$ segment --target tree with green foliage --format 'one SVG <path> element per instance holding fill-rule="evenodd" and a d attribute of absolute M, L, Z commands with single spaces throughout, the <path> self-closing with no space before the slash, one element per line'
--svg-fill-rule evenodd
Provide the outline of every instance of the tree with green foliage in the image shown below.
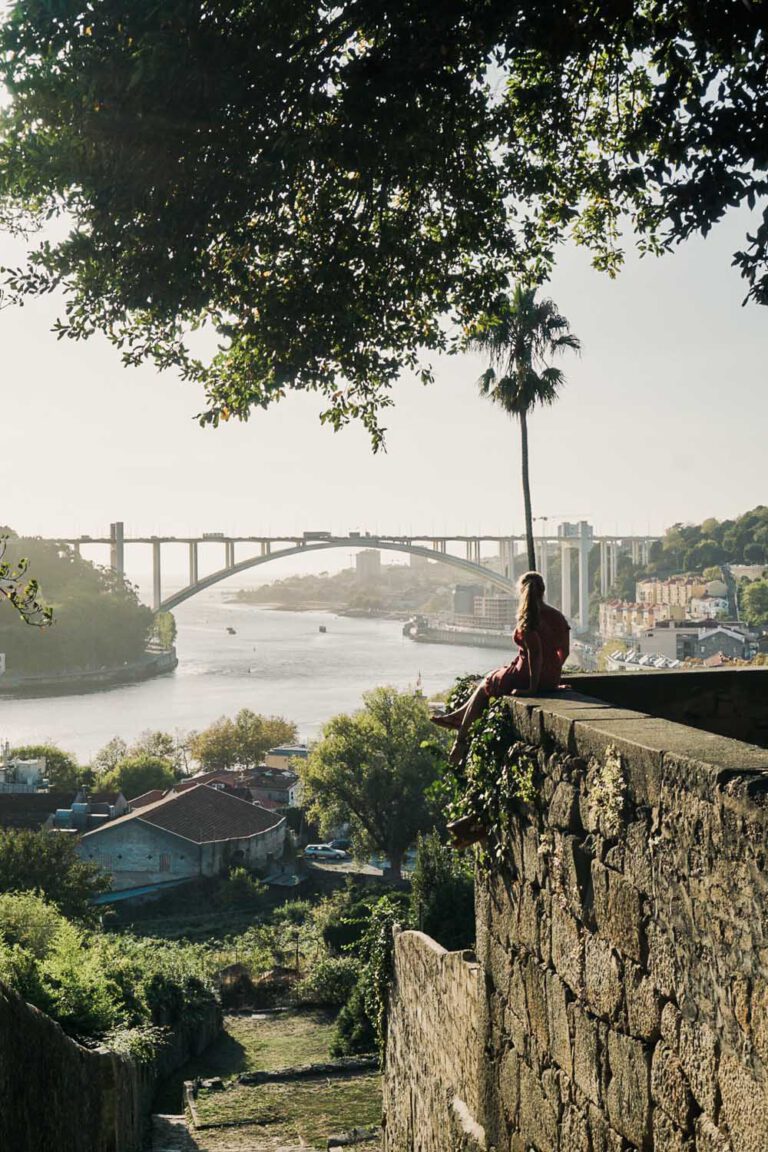
<path fill-rule="evenodd" d="M 443 844 L 438 833 L 434 831 L 418 838 L 416 863 L 412 877 L 411 894 L 411 922 L 449 951 L 472 947 L 475 938 L 474 881 L 474 860 L 465 853 L 461 854 L 448 845 Z"/>
<path fill-rule="evenodd" d="M 467 346 L 490 359 L 490 365 L 479 380 L 480 394 L 498 405 L 520 424 L 522 456 L 522 482 L 529 571 L 536 569 L 529 473 L 528 419 L 536 405 L 547 406 L 553 404 L 565 380 L 563 371 L 547 362 L 567 349 L 579 352 L 581 343 L 570 333 L 568 322 L 551 299 L 537 299 L 536 290 L 518 285 L 510 296 L 500 296 L 491 311 L 475 320 L 467 331 Z"/>
<path fill-rule="evenodd" d="M 121 761 L 110 771 L 100 778 L 99 787 L 106 790 L 119 791 L 129 800 L 154 789 L 168 790 L 176 783 L 176 776 L 169 762 L 162 757 L 145 754 L 127 758 Z"/>
<path fill-rule="evenodd" d="M 0 613 L 0 651 L 5 651 L 9 671 L 22 674 L 50 674 L 115 667 L 142 657 L 152 622 L 152 611 L 139 602 L 136 589 L 111 569 L 99 568 L 80 557 L 72 548 L 55 542 L 36 538 L 16 538 L 8 541 L 8 563 L 17 564 L 22 557 L 27 557 L 55 612 L 55 628 L 29 629 L 15 613 Z"/>
<path fill-rule="evenodd" d="M 97 776 L 102 776 L 114 770 L 120 762 L 128 757 L 128 745 L 122 738 L 115 736 L 93 756 L 90 767 Z"/>
<path fill-rule="evenodd" d="M 104 332 L 131 365 L 147 359 L 201 383 L 207 394 L 204 422 L 247 416 L 295 390 L 317 390 L 328 403 L 323 418 L 335 427 L 359 417 L 380 444 L 379 414 L 403 368 L 431 377 L 420 356 L 454 346 L 453 337 L 515 280 L 541 283 L 566 237 L 591 249 L 595 265 L 613 276 L 623 263 L 622 237 L 631 223 L 642 251 L 665 252 L 695 233 L 706 234 L 733 206 L 765 204 L 768 165 L 763 140 L 768 109 L 763 3 L 690 4 L 683 0 L 606 6 L 577 0 L 532 8 L 528 0 L 397 0 L 339 0 L 334 4 L 261 0 L 213 6 L 185 0 L 169 5 L 62 0 L 54 7 L 15 0 L 0 29 L 0 79 L 11 96 L 0 133 L 2 208 L 7 224 L 20 228 L 58 216 L 65 226 L 31 250 L 27 265 L 8 273 L 7 289 L 19 299 L 63 289 L 68 302 L 59 333 L 77 339 Z M 768 303 L 768 220 L 760 222 L 735 258 L 755 302 Z M 211 364 L 196 358 L 186 336 L 205 321 L 221 338 Z"/>
<path fill-rule="evenodd" d="M 83 771 L 72 754 L 66 752 L 54 745 L 47 744 L 15 745 L 9 752 L 11 759 L 30 760 L 45 758 L 46 763 L 45 774 L 53 791 L 67 791 L 75 789 L 79 786 Z"/>
<path fill-rule="evenodd" d="M 57 906 L 65 916 L 76 919 L 90 919 L 93 914 L 91 899 L 110 888 L 110 878 L 94 864 L 82 861 L 77 854 L 76 846 L 69 837 L 23 829 L 5 829 L 0 832 L 0 892 L 15 892 L 30 891 L 42 893 L 46 899 Z"/>
<path fill-rule="evenodd" d="M 768 580 L 758 580 L 746 584 L 741 591 L 740 602 L 744 616 L 748 624 L 753 627 L 763 627 L 768 626 Z"/>
<path fill-rule="evenodd" d="M 27 579 L 28 561 L 27 557 L 20 557 L 14 562 L 10 562 L 5 559 L 8 536 L 0 533 L 0 601 L 7 600 L 26 624 L 44 627 L 52 622 L 52 609 L 44 604 L 40 596 L 38 580 Z"/>
<path fill-rule="evenodd" d="M 430 787 L 441 775 L 442 757 L 435 752 L 441 741 L 436 736 L 424 698 L 389 687 L 379 687 L 363 695 L 364 709 L 353 714 L 333 717 L 324 727 L 321 739 L 298 769 L 305 787 L 305 805 L 324 833 L 345 822 L 351 823 L 357 848 L 379 851 L 387 855 L 394 877 L 400 877 L 404 853 L 420 833 L 433 827 L 434 815 L 427 794 Z"/>
<path fill-rule="evenodd" d="M 724 548 L 714 539 L 703 539 L 685 553 L 683 564 L 686 571 L 697 572 L 702 572 L 705 568 L 722 563 L 726 560 L 726 554 Z"/>
<path fill-rule="evenodd" d="M 187 744 L 190 755 L 206 770 L 248 768 L 259 765 L 268 749 L 284 744 L 294 744 L 299 736 L 295 724 L 282 717 L 272 716 L 268 717 L 255 713 L 249 709 L 241 709 L 234 718 L 222 717 L 201 732 L 190 734 Z"/>

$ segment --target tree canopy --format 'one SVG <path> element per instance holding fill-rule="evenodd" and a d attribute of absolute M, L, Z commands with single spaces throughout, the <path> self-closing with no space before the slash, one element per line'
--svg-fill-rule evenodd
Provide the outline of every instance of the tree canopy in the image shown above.
<path fill-rule="evenodd" d="M 267 717 L 242 708 L 234 718 L 222 717 L 200 733 L 191 733 L 187 744 L 190 755 L 206 770 L 253 767 L 259 764 L 268 750 L 278 745 L 295 743 L 298 737 L 297 729 L 294 723 L 282 717 Z"/>
<path fill-rule="evenodd" d="M 206 389 L 205 423 L 247 415 L 297 389 L 320 391 L 332 426 L 360 417 L 379 442 L 379 409 L 390 402 L 390 385 L 404 368 L 416 368 L 428 379 L 423 353 L 442 349 L 515 278 L 539 283 L 551 267 L 558 243 L 568 236 L 591 249 L 595 264 L 613 275 L 622 263 L 622 230 L 635 230 L 641 249 L 661 252 L 696 232 L 706 233 L 733 205 L 765 206 L 767 187 L 768 60 L 764 4 L 721 0 L 547 1 L 532 6 L 527 0 L 247 0 L 176 0 L 160 5 L 62 0 L 53 7 L 16 0 L 0 31 L 0 77 L 13 97 L 0 132 L 3 212 L 12 227 L 65 216 L 69 231 L 34 248 L 27 265 L 8 274 L 7 288 L 19 298 L 63 288 L 68 304 L 58 332 L 76 339 L 101 330 L 121 348 L 125 361 L 174 365 Z M 768 209 L 735 259 L 756 302 L 768 304 Z M 193 356 L 186 336 L 204 321 L 220 336 L 220 352 L 207 364 Z"/>
<path fill-rule="evenodd" d="M 381 686 L 363 695 L 364 708 L 355 714 L 334 716 L 324 727 L 323 736 L 299 770 L 305 786 L 305 803 L 312 818 L 317 819 L 324 833 L 347 821 L 353 826 L 357 847 L 385 852 L 395 874 L 399 874 L 404 853 L 415 841 L 418 834 L 432 829 L 435 821 L 428 790 L 441 776 L 441 758 L 435 755 L 436 733 L 424 698 Z"/>
<path fill-rule="evenodd" d="M 37 538 L 14 538 L 7 542 L 7 561 L 16 565 L 20 557 L 27 557 L 55 611 L 55 626 L 43 629 L 29 629 L 16 613 L 0 613 L 0 651 L 6 652 L 8 671 L 16 673 L 50 673 L 117 666 L 140 657 L 145 648 L 147 636 L 152 624 L 152 610 L 140 603 L 135 588 L 110 569 L 97 567 L 82 558 L 71 547 Z"/>
<path fill-rule="evenodd" d="M 99 788 L 122 792 L 128 801 L 153 789 L 165 790 L 173 787 L 176 781 L 175 773 L 167 760 L 157 755 L 143 754 L 124 759 L 97 781 Z"/>
<path fill-rule="evenodd" d="M 110 878 L 94 864 L 82 861 L 77 854 L 76 845 L 69 837 L 20 829 L 5 829 L 0 832 L 0 892 L 37 892 L 57 906 L 64 915 L 78 919 L 89 918 L 92 914 L 91 898 L 107 890 L 110 885 Z"/>
<path fill-rule="evenodd" d="M 30 760 L 45 758 L 46 764 L 45 774 L 53 791 L 67 791 L 78 787 L 81 779 L 82 770 L 74 756 L 51 744 L 14 746 L 10 751 L 11 759 Z"/>

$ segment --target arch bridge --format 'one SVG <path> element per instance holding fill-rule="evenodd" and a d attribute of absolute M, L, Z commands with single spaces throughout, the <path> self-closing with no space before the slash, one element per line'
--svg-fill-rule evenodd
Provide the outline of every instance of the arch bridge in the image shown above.
<path fill-rule="evenodd" d="M 337 548 L 373 549 L 399 552 L 443 563 L 507 594 L 515 591 L 515 556 L 526 549 L 525 536 L 401 535 L 351 533 L 341 536 L 326 532 L 306 532 L 299 536 L 231 536 L 220 533 L 204 533 L 199 536 L 126 536 L 122 522 L 113 522 L 108 537 L 82 536 L 59 540 L 80 552 L 84 545 L 101 544 L 110 547 L 110 565 L 115 572 L 125 575 L 125 547 L 137 544 L 152 546 L 153 611 L 169 610 L 225 579 L 276 560 Z M 601 591 L 605 594 L 616 578 L 619 553 L 630 551 L 634 562 L 646 563 L 653 537 L 595 537 L 589 523 L 562 523 L 555 534 L 536 537 L 538 567 L 546 582 L 549 559 L 555 547 L 560 553 L 562 578 L 561 603 L 566 617 L 572 617 L 571 558 L 574 550 L 578 556 L 578 612 L 575 617 L 577 630 L 585 630 L 588 624 L 589 595 L 588 556 L 594 544 L 600 545 Z M 164 598 L 162 590 L 162 547 L 165 543 L 188 546 L 188 585 Z M 199 572 L 199 548 L 211 544 L 224 548 L 224 566 L 202 577 Z M 482 562 L 482 544 L 495 544 L 499 559 L 499 571 Z M 237 561 L 236 545 L 247 545 L 257 553 Z"/>

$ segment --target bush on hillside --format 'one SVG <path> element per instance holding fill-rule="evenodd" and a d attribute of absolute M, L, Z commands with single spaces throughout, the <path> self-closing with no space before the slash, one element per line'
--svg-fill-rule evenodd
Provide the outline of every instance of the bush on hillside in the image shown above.
<path fill-rule="evenodd" d="M 352 957 L 328 957 L 318 961 L 296 987 L 297 1003 L 304 1005 L 331 1006 L 342 1006 L 347 1003 L 357 983 L 360 973 L 360 963 Z"/>

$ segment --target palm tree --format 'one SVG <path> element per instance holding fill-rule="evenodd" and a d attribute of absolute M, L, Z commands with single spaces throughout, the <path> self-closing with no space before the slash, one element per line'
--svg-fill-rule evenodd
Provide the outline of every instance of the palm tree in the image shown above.
<path fill-rule="evenodd" d="M 551 299 L 536 299 L 536 289 L 517 285 L 511 295 L 501 296 L 492 310 L 480 317 L 466 332 L 465 346 L 488 356 L 491 364 L 478 381 L 481 395 L 496 403 L 520 422 L 522 446 L 522 478 L 529 569 L 536 569 L 529 475 L 528 417 L 536 405 L 552 405 L 566 379 L 562 370 L 546 362 L 567 349 L 580 352 L 580 341 L 570 333 L 568 322 Z"/>

